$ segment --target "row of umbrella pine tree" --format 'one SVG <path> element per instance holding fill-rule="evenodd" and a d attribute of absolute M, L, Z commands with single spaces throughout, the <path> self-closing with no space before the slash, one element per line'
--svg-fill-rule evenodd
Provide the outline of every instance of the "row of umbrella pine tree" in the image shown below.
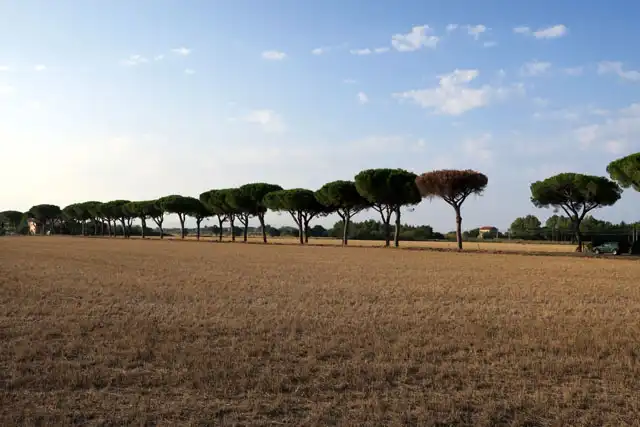
<path fill-rule="evenodd" d="M 109 235 L 115 235 L 118 222 L 125 237 L 131 236 L 132 221 L 141 220 L 143 237 L 147 221 L 152 220 L 159 229 L 162 238 L 164 214 L 176 214 L 180 220 L 181 238 L 185 237 L 184 226 L 187 216 L 196 220 L 198 240 L 200 236 L 200 225 L 205 218 L 214 217 L 218 220 L 220 241 L 224 222 L 228 222 L 234 242 L 236 220 L 244 227 L 244 240 L 246 242 L 249 218 L 259 219 L 263 242 L 267 241 L 264 217 L 267 210 L 289 213 L 299 230 L 299 240 L 301 244 L 308 241 L 310 221 L 320 216 L 337 213 L 343 221 L 343 244 L 347 244 L 348 229 L 351 218 L 359 212 L 370 209 L 379 213 L 385 232 L 385 245 L 389 247 L 391 239 L 391 218 L 395 216 L 395 246 L 399 246 L 401 208 L 418 204 L 424 198 L 441 198 L 455 210 L 457 245 L 462 250 L 461 207 L 470 195 L 483 193 L 488 183 L 488 176 L 473 170 L 437 170 L 418 175 L 403 169 L 366 169 L 357 174 L 353 181 L 332 181 L 315 191 L 300 188 L 284 189 L 278 185 L 265 183 L 252 183 L 235 188 L 213 189 L 200 194 L 199 198 L 175 195 L 166 196 L 155 200 L 141 201 L 115 200 L 104 203 L 95 201 L 76 203 L 61 209 L 57 206 L 45 204 L 33 206 L 26 214 L 35 219 L 42 225 L 42 230 L 58 221 L 71 221 L 81 224 L 84 236 L 87 222 L 93 222 L 95 234 L 100 223 L 103 235 L 105 224 Z M 570 218 L 579 248 L 582 251 L 581 223 L 588 213 L 597 208 L 614 205 L 620 198 L 623 188 L 632 188 L 640 192 L 640 152 L 613 161 L 606 168 L 611 178 L 566 172 L 530 184 L 531 201 L 535 207 L 562 210 Z M 15 224 L 26 215 L 17 211 L 0 212 L 0 218 Z"/>
<path fill-rule="evenodd" d="M 143 237 L 149 221 L 153 221 L 160 231 L 160 238 L 164 237 L 163 223 L 166 214 L 175 214 L 179 218 L 182 239 L 185 235 L 185 222 L 187 217 L 195 218 L 196 225 L 196 238 L 200 238 L 201 223 L 206 218 L 214 217 L 218 222 L 218 239 L 222 240 L 223 225 L 228 222 L 231 233 L 231 240 L 236 241 L 235 229 L 239 222 L 244 229 L 243 241 L 247 241 L 247 233 L 250 217 L 259 219 L 263 242 L 267 242 L 264 217 L 268 210 L 290 214 L 299 231 L 299 240 L 302 245 L 308 241 L 311 220 L 335 212 L 343 220 L 343 244 L 347 244 L 348 228 L 352 217 L 362 211 L 372 209 L 379 214 L 385 229 L 385 245 L 389 246 L 392 239 L 391 217 L 395 215 L 395 229 L 394 244 L 398 247 L 402 207 L 419 204 L 423 197 L 441 197 L 455 208 L 459 247 L 462 243 L 460 207 L 469 195 L 482 193 L 489 180 L 483 173 L 471 170 L 441 170 L 429 172 L 419 176 L 403 169 L 368 169 L 357 174 L 353 181 L 340 180 L 327 183 L 316 191 L 301 188 L 285 189 L 278 185 L 266 183 L 250 183 L 236 188 L 214 189 L 202 193 L 198 198 L 178 195 L 171 195 L 152 200 L 139 201 L 115 200 L 107 202 L 89 201 L 72 204 L 61 209 L 57 205 L 43 204 L 33 206 L 26 214 L 38 222 L 43 234 L 46 227 L 50 228 L 57 222 L 73 222 L 80 225 L 82 234 L 86 235 L 87 223 L 93 223 L 94 235 L 99 233 L 114 236 L 119 224 L 123 237 L 130 237 L 133 220 L 140 219 Z M 23 218 L 24 214 L 16 211 L 16 216 Z M 11 211 L 6 211 L 4 217 L 10 217 Z"/>

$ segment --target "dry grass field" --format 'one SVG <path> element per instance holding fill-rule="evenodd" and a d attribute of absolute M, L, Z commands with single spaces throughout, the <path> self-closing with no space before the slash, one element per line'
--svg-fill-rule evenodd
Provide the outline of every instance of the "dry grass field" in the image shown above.
<path fill-rule="evenodd" d="M 455 253 L 367 248 L 308 247 L 49 237 L 0 238 L 0 425 L 118 425 L 395 426 L 610 426 L 639 425 L 640 401 L 640 263 L 634 261 L 562 257 L 539 257 L 474 253 Z"/>
<path fill-rule="evenodd" d="M 574 252 L 576 246 L 571 244 L 558 244 L 532 241 L 500 242 L 487 241 L 485 242 L 464 242 L 464 250 L 468 251 L 511 252 L 565 253 L 570 253 Z M 419 248 L 449 250 L 455 250 L 457 247 L 455 241 L 401 241 L 400 246 L 406 248 Z M 324 246 L 341 246 L 341 240 L 329 238 L 312 238 L 308 241 L 311 245 Z M 349 240 L 349 246 L 366 247 L 379 247 L 384 246 L 384 241 L 366 240 Z M 299 239 L 291 237 L 272 237 L 268 239 L 270 243 L 281 244 L 297 244 Z M 251 236 L 247 239 L 251 242 L 261 243 L 263 238 Z M 218 238 L 201 237 L 201 241 L 216 241 Z M 172 236 L 165 238 L 173 240 L 179 240 L 179 237 Z M 196 240 L 194 236 L 187 236 L 185 240 Z M 224 241 L 230 241 L 229 237 L 225 236 Z M 237 240 L 239 241 L 243 240 L 241 236 Z"/>

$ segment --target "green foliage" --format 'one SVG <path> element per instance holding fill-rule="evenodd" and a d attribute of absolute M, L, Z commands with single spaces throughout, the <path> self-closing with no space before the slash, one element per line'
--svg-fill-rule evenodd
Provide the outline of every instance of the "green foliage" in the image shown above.
<path fill-rule="evenodd" d="M 532 203 L 537 207 L 544 208 L 549 207 L 562 208 L 570 217 L 584 215 L 591 210 L 599 207 L 612 205 L 620 199 L 622 190 L 616 183 L 604 177 L 593 176 L 574 173 L 562 173 L 540 181 L 535 182 L 530 185 Z"/>
<path fill-rule="evenodd" d="M 45 223 L 55 219 L 57 219 L 61 216 L 62 212 L 59 206 L 50 204 L 39 204 L 31 207 L 28 212 L 32 216 L 41 223 Z"/>
<path fill-rule="evenodd" d="M 532 215 L 528 215 L 524 217 L 519 217 L 514 220 L 509 229 L 513 232 L 538 232 L 541 226 L 541 222 L 536 216 Z"/>
<path fill-rule="evenodd" d="M 202 202 L 198 199 L 191 197 L 187 197 L 188 201 L 187 202 L 187 215 L 194 217 L 197 221 L 201 221 L 203 219 L 212 215 L 211 210 Z"/>
<path fill-rule="evenodd" d="M 11 210 L 0 212 L 0 223 L 5 223 L 11 226 L 12 228 L 17 229 L 22 221 L 24 216 L 22 212 Z"/>
<path fill-rule="evenodd" d="M 160 198 L 156 201 L 162 207 L 164 212 L 172 213 L 180 215 L 186 215 L 189 210 L 193 207 L 191 197 L 187 197 L 179 195 L 171 195 Z"/>
<path fill-rule="evenodd" d="M 348 238 L 358 240 L 385 240 L 385 226 L 382 222 L 370 219 L 360 222 L 352 222 L 348 230 Z M 432 227 L 428 225 L 413 226 L 404 224 L 406 225 L 401 225 L 400 232 L 400 236 L 402 240 L 411 241 L 420 241 L 438 239 L 444 238 L 440 233 L 434 233 Z M 343 228 L 343 221 L 337 221 L 328 232 L 329 236 L 338 238 L 342 238 Z"/>
<path fill-rule="evenodd" d="M 607 171 L 612 179 L 614 180 L 624 188 L 632 188 L 636 191 L 640 191 L 640 153 L 636 153 L 616 160 L 610 163 L 607 167 Z"/>
<path fill-rule="evenodd" d="M 354 213 L 367 208 L 370 204 L 357 190 L 355 182 L 351 181 L 338 180 L 323 185 L 315 194 L 318 201 L 330 210 L 338 212 L 343 219 L 345 215 Z"/>
<path fill-rule="evenodd" d="M 231 210 L 226 201 L 226 194 L 225 190 L 218 189 L 214 189 L 208 191 L 201 194 L 199 198 L 211 211 L 215 215 L 222 217 L 226 216 L 229 211 Z"/>
<path fill-rule="evenodd" d="M 555 214 L 548 218 L 545 223 L 545 227 L 550 229 L 565 230 L 570 230 L 572 226 L 571 218 L 566 217 Z"/>
<path fill-rule="evenodd" d="M 101 207 L 101 211 L 105 218 L 111 219 L 113 220 L 118 219 L 125 220 L 123 219 L 131 216 L 127 209 L 127 205 L 131 202 L 128 200 L 114 200 L 104 203 Z"/>
<path fill-rule="evenodd" d="M 264 183 L 251 183 L 242 186 L 235 190 L 227 193 L 229 197 L 227 201 L 233 209 L 246 213 L 253 216 L 257 216 L 266 213 L 267 209 L 264 200 L 266 195 L 273 192 L 283 190 L 279 185 Z"/>
<path fill-rule="evenodd" d="M 372 205 L 391 207 L 392 210 L 403 205 L 413 205 L 417 204 L 422 200 L 416 184 L 416 175 L 403 169 L 370 169 L 362 171 L 355 176 L 355 185 L 358 193 Z"/>
<path fill-rule="evenodd" d="M 282 190 L 271 192 L 266 195 L 264 199 L 265 206 L 275 211 L 297 212 L 313 214 L 317 214 L 324 211 L 325 207 L 318 202 L 313 191 L 306 189 L 299 189 Z"/>

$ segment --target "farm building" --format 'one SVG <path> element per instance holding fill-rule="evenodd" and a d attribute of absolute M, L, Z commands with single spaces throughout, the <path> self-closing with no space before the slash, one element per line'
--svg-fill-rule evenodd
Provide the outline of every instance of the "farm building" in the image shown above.
<path fill-rule="evenodd" d="M 497 237 L 498 233 L 498 229 L 496 227 L 490 226 L 484 226 L 479 228 L 479 237 L 482 238 L 492 238 Z"/>

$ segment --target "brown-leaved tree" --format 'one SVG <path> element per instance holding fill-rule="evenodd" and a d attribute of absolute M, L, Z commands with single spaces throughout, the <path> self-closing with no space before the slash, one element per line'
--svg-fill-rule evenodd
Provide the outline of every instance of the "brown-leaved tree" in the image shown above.
<path fill-rule="evenodd" d="M 461 211 L 461 206 L 468 197 L 473 194 L 481 194 L 487 186 L 488 182 L 487 176 L 479 172 L 472 170 L 437 170 L 422 174 L 416 178 L 416 184 L 422 197 L 429 198 L 438 197 L 442 199 L 454 208 L 456 215 L 456 236 L 458 249 L 462 251 L 462 235 L 461 226 L 462 222 Z"/>

